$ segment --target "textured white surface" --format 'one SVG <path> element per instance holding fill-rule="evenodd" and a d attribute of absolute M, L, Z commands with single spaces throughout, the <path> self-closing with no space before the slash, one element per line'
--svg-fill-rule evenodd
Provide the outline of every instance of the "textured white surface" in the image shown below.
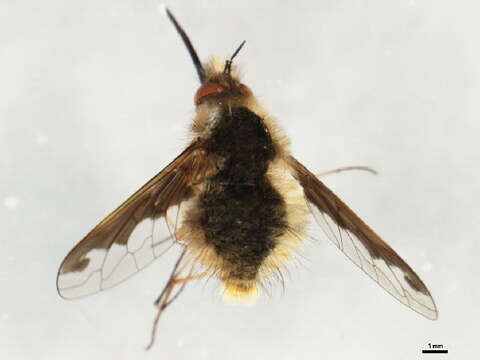
<path fill-rule="evenodd" d="M 352 264 L 325 238 L 304 248 L 301 266 L 292 267 L 284 296 L 278 289 L 254 308 L 224 306 L 213 283 L 191 285 L 161 320 L 156 347 L 145 353 L 154 312 L 152 303 L 165 281 L 175 257 L 160 261 L 113 290 L 77 301 L 65 301 L 55 293 L 56 270 L 69 250 L 98 222 L 166 164 L 183 148 L 193 111 L 193 95 L 198 84 L 194 70 L 178 35 L 158 10 L 157 0 L 0 1 L 0 200 L 0 223 L 4 234 L 0 243 L 0 358 L 5 359 L 337 359 L 421 359 L 420 349 L 429 343 L 443 343 L 455 359 L 472 359 L 480 330 L 478 271 L 479 234 L 478 206 L 480 152 L 477 143 L 479 135 L 480 53 L 478 16 L 480 5 L 474 1 L 453 2 L 444 0 L 305 1 L 301 2 L 251 1 L 168 1 L 168 5 L 189 33 L 201 57 L 230 54 L 244 38 L 248 42 L 237 58 L 247 83 L 271 112 L 279 118 L 292 140 L 292 152 L 314 172 L 346 165 L 370 165 L 381 173 L 378 177 L 356 172 L 328 176 L 324 181 L 391 245 L 418 272 L 433 294 L 441 315 L 434 323 L 403 307 Z"/>

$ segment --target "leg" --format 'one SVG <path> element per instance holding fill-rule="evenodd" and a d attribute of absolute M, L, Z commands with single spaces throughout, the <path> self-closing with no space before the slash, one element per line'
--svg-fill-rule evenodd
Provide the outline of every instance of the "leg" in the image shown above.
<path fill-rule="evenodd" d="M 174 267 L 167 283 L 159 296 L 156 300 L 154 304 L 157 308 L 157 313 L 155 317 L 152 329 L 150 342 L 146 349 L 147 351 L 152 347 L 154 343 L 159 320 L 161 315 L 166 308 L 178 297 L 185 287 L 188 281 L 200 278 L 206 276 L 208 273 L 203 273 L 196 275 L 192 275 L 194 268 L 190 263 L 190 269 L 188 272 L 186 277 L 181 278 L 181 273 L 188 267 L 189 263 L 184 261 L 186 252 L 186 248 L 184 248 Z M 180 284 L 180 288 L 176 286 Z"/>
<path fill-rule="evenodd" d="M 335 169 L 319 173 L 316 174 L 317 177 L 321 177 L 326 175 L 338 173 L 345 171 L 354 170 L 360 170 L 367 171 L 375 175 L 378 175 L 377 171 L 365 166 L 348 166 L 346 167 L 342 167 Z"/>

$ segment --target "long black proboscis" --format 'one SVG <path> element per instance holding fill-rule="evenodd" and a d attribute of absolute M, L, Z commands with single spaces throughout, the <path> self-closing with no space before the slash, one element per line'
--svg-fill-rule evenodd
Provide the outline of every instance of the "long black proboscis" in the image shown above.
<path fill-rule="evenodd" d="M 174 16 L 167 7 L 166 12 L 168 17 L 175 27 L 176 30 L 181 37 L 190 55 L 196 69 L 200 82 L 203 83 L 205 79 L 204 69 L 203 68 L 199 58 L 188 36 L 184 30 L 180 25 Z"/>

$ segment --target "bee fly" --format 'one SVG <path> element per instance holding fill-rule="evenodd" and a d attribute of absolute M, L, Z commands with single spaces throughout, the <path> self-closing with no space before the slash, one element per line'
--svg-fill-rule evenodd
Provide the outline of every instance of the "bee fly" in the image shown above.
<path fill-rule="evenodd" d="M 57 286 L 60 296 L 69 299 L 86 296 L 114 286 L 145 267 L 175 244 L 181 245 L 181 253 L 162 292 L 155 302 L 158 309 L 152 330 L 151 347 L 160 315 L 178 296 L 188 281 L 205 277 L 214 277 L 222 283 L 224 299 L 236 302 L 254 301 L 264 280 L 278 276 L 307 236 L 306 227 L 311 217 L 318 224 L 332 242 L 376 282 L 406 306 L 432 320 L 437 318 L 436 307 L 428 289 L 407 263 L 311 172 L 289 153 L 289 142 L 277 123 L 260 105 L 248 86 L 242 83 L 232 62 L 245 42 L 241 44 L 228 60 L 214 58 L 202 64 L 187 35 L 170 11 L 166 9 L 167 14 L 186 46 L 198 74 L 200 86 L 195 95 L 196 116 L 191 127 L 192 140 L 182 153 L 93 229 L 65 258 L 58 272 Z"/>

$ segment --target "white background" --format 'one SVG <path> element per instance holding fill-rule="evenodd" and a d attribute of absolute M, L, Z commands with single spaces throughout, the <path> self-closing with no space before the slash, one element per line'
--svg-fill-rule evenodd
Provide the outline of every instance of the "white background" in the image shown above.
<path fill-rule="evenodd" d="M 480 57 L 478 14 L 480 7 L 476 1 L 419 0 L 223 1 L 172 1 L 168 4 L 189 33 L 202 59 L 214 54 L 228 57 L 244 38 L 248 43 L 237 58 L 246 82 L 291 136 L 293 153 L 314 172 L 346 165 L 370 165 L 381 173 L 376 177 L 359 171 L 329 176 L 324 181 L 407 260 L 430 288 L 441 314 L 435 323 L 402 306 L 348 261 L 325 237 L 307 246 L 300 266 L 290 268 L 285 295 L 277 290 L 251 308 L 224 306 L 214 284 L 193 283 L 161 320 L 156 347 L 145 353 L 154 311 L 152 302 L 162 288 L 175 256 L 168 256 L 113 290 L 78 301 L 64 301 L 55 293 L 56 270 L 67 252 L 98 222 L 179 153 L 186 143 L 188 126 L 194 114 L 192 99 L 199 82 L 184 47 L 170 23 L 157 11 L 157 0 L 19 1 L 0 0 L 0 222 L 3 236 L 0 245 L 0 359 L 421 359 L 420 350 L 430 343 L 441 343 L 451 351 L 448 356 L 428 355 L 437 359 L 473 359 L 480 329 L 478 272 L 479 236 L 478 202 Z"/>

